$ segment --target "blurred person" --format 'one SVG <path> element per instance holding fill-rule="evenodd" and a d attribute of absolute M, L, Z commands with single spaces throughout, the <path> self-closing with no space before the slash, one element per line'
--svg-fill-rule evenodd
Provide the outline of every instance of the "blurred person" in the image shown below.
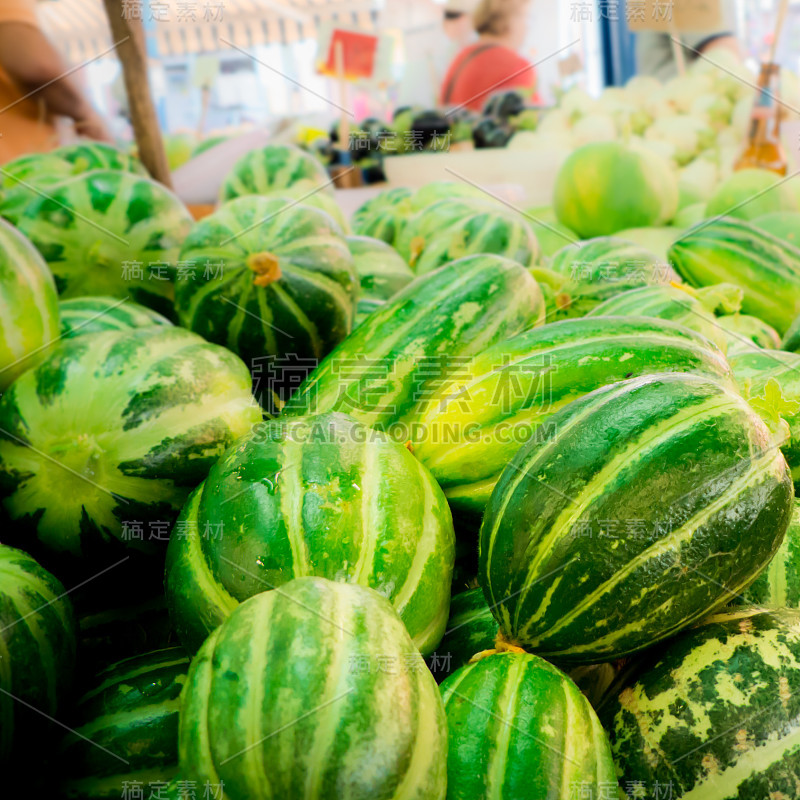
<path fill-rule="evenodd" d="M 492 95 L 499 92 L 515 90 L 528 95 L 536 102 L 536 74 L 533 64 L 519 54 L 527 35 L 529 8 L 529 0 L 481 0 L 473 14 L 473 26 L 479 37 L 477 42 L 464 48 L 455 58 L 449 69 L 441 90 L 441 103 L 447 107 L 465 107 L 473 111 L 480 111 Z"/>
<path fill-rule="evenodd" d="M 638 74 L 647 75 L 666 81 L 678 75 L 678 67 L 671 35 L 667 33 L 645 31 L 636 34 L 636 61 Z M 719 31 L 701 34 L 680 34 L 679 38 L 683 47 L 687 67 L 706 54 L 716 49 L 728 49 L 741 56 L 739 44 L 735 35 L 736 25 L 736 8 L 734 0 L 722 0 L 723 26 Z"/>
<path fill-rule="evenodd" d="M 73 119 L 76 131 L 82 136 L 101 141 L 111 141 L 111 137 L 102 118 L 79 89 L 73 78 L 64 74 L 69 70 L 58 53 L 39 27 L 36 11 L 36 0 L 0 0 L 0 164 L 24 154 L 50 150 L 59 144 L 54 117 L 61 116 Z"/>

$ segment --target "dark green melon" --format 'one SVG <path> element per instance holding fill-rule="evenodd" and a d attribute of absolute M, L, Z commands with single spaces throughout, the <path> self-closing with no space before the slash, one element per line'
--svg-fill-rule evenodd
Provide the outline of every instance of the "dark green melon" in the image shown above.
<path fill-rule="evenodd" d="M 347 241 L 360 282 L 360 291 L 356 314 L 355 327 L 361 324 L 369 315 L 414 280 L 414 273 L 393 247 L 380 240 L 364 236 L 350 236 Z"/>
<path fill-rule="evenodd" d="M 537 656 L 523 653 L 497 653 L 462 668 L 441 685 L 448 725 L 448 800 L 515 800 L 523 798 L 616 797 L 615 771 L 608 739 L 591 705 L 567 676 Z"/>
<path fill-rule="evenodd" d="M 262 593 L 239 606 L 227 621 L 208 638 L 193 662 L 181 705 L 179 750 L 181 776 L 199 785 L 224 783 L 226 800 L 251 800 L 261 797 L 356 800 L 415 798 L 446 800 L 447 728 L 439 690 L 397 615 L 386 600 L 371 589 L 314 578 L 299 578 L 285 585 L 282 590 Z"/>
<path fill-rule="evenodd" d="M 704 222 L 685 233 L 670 249 L 669 258 L 677 272 L 692 286 L 699 287 L 725 282 L 740 286 L 744 291 L 742 312 L 760 318 L 783 335 L 800 313 L 800 249 L 745 221 L 728 217 Z"/>
<path fill-rule="evenodd" d="M 79 297 L 61 301 L 59 305 L 59 312 L 61 327 L 61 337 L 68 339 L 81 335 L 111 331 L 125 331 L 156 326 L 168 326 L 173 325 L 167 318 L 148 308 L 139 304 L 111 297 Z"/>
<path fill-rule="evenodd" d="M 284 145 L 270 145 L 261 149 L 253 150 L 241 156 L 223 182 L 220 192 L 220 201 L 224 202 L 246 195 L 268 195 L 282 192 L 287 189 L 303 188 L 310 192 L 316 189 L 333 193 L 332 182 L 322 164 L 313 156 L 296 147 Z"/>
<path fill-rule="evenodd" d="M 12 756 L 27 759 L 51 731 L 44 720 L 57 714 L 63 707 L 72 682 L 76 645 L 76 626 L 72 605 L 61 583 L 25 552 L 0 544 L 0 763 L 9 762 Z M 12 779 L 17 770 L 13 769 L 8 777 Z"/>
<path fill-rule="evenodd" d="M 60 183 L 29 203 L 16 223 L 43 255 L 54 275 L 59 293 L 64 298 L 94 295 L 128 298 L 169 316 L 172 312 L 179 249 L 192 224 L 192 218 L 185 206 L 174 194 L 160 184 L 145 177 L 111 170 L 95 170 Z"/>
<path fill-rule="evenodd" d="M 434 649 L 442 637 L 447 619 L 454 558 L 454 532 L 446 499 L 433 479 L 406 447 L 340 414 L 265 422 L 225 453 L 187 504 L 172 535 L 168 552 L 166 587 L 173 621 L 184 645 L 193 651 L 242 601 L 298 577 L 315 576 L 369 586 L 388 598 L 404 622 L 416 645 L 426 654 Z"/>
<path fill-rule="evenodd" d="M 52 553 L 97 558 L 120 543 L 148 552 L 164 546 L 170 526 L 192 489 L 200 483 L 227 446 L 261 420 L 261 412 L 251 394 L 251 377 L 237 356 L 181 328 L 159 326 L 132 331 L 91 334 L 67 340 L 38 367 L 23 374 L 0 399 L 0 496 L 6 511 L 30 539 Z"/>
<path fill-rule="evenodd" d="M 329 215 L 304 205 L 290 205 L 287 199 L 249 196 L 232 201 L 195 225 L 181 250 L 180 260 L 198 267 L 194 280 L 179 281 L 176 286 L 176 305 L 181 324 L 211 341 L 225 346 L 242 357 L 254 374 L 269 376 L 268 386 L 258 388 L 265 406 L 277 412 L 302 380 L 325 356 L 351 333 L 359 284 L 344 235 Z M 218 270 L 200 269 L 203 264 L 220 265 Z"/>
<path fill-rule="evenodd" d="M 621 785 L 660 786 L 682 800 L 755 800 L 796 797 L 800 774 L 800 669 L 800 613 L 794 610 L 750 608 L 717 614 L 651 653 L 600 713 L 609 736 Z"/>
<path fill-rule="evenodd" d="M 335 411 L 351 414 L 362 423 L 385 430 L 394 429 L 393 435 L 405 442 L 412 438 L 408 424 L 447 377 L 462 372 L 470 357 L 527 329 L 541 325 L 544 319 L 544 301 L 537 283 L 520 264 L 488 254 L 459 260 L 413 282 L 369 317 L 351 336 L 329 355 L 286 406 L 286 413 L 297 415 Z"/>
<path fill-rule="evenodd" d="M 732 383 L 731 371 L 721 352 L 707 339 L 673 322 L 653 318 L 597 316 L 559 322 L 520 334 L 488 349 L 468 362 L 459 376 L 443 384 L 414 421 L 414 452 L 442 486 L 455 512 L 475 518 L 478 524 L 501 473 L 520 448 L 531 440 L 542 441 L 549 435 L 553 415 L 580 397 L 609 384 L 654 373 L 693 373 Z"/>
<path fill-rule="evenodd" d="M 98 674 L 90 691 L 79 699 L 69 718 L 72 731 L 62 739 L 58 754 L 62 797 L 80 800 L 110 800 L 126 796 L 139 783 L 148 793 L 168 784 L 177 775 L 179 710 L 180 696 L 189 670 L 190 658 L 182 648 L 175 647 L 148 653 L 121 661 Z"/>
<path fill-rule="evenodd" d="M 706 377 L 677 374 L 650 376 L 616 384 L 577 400 L 552 417 L 548 436 L 523 448 L 508 464 L 490 500 L 480 533 L 480 583 L 507 640 L 545 656 L 573 664 L 610 661 L 639 651 L 673 635 L 731 601 L 755 580 L 781 545 L 792 515 L 794 493 L 788 467 L 773 433 L 746 401 L 731 389 Z"/>

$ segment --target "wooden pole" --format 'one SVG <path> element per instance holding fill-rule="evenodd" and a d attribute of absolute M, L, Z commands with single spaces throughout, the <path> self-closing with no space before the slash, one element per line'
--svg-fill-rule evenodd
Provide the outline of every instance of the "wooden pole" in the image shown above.
<path fill-rule="evenodd" d="M 770 54 L 770 63 L 775 63 L 779 42 L 782 32 L 788 10 L 788 0 L 781 0 L 781 3 L 779 7 L 776 22 L 776 26 Z"/>
<path fill-rule="evenodd" d="M 686 73 L 686 59 L 682 43 L 680 39 L 680 34 L 676 25 L 673 21 L 670 27 L 670 31 L 674 57 L 676 62 L 678 74 L 683 77 Z"/>
<path fill-rule="evenodd" d="M 171 175 L 156 113 L 150 90 L 144 32 L 141 20 L 123 17 L 122 6 L 119 0 L 104 0 L 106 10 L 114 41 L 119 43 L 117 50 L 122 66 L 131 119 L 140 159 L 152 177 L 172 189 Z"/>

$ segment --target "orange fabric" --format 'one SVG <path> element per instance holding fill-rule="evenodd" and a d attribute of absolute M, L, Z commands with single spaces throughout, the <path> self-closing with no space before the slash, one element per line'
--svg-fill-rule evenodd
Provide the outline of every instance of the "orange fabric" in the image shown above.
<path fill-rule="evenodd" d="M 58 144 L 56 130 L 52 119 L 46 112 L 43 101 L 35 96 L 23 99 L 25 92 L 17 86 L 5 70 L 0 67 L 0 164 L 27 153 L 48 151 Z M 0 0 L 0 25 L 10 22 L 28 24 L 38 27 L 35 0 Z"/>
<path fill-rule="evenodd" d="M 536 83 L 536 74 L 532 64 L 513 50 L 499 45 L 488 48 L 484 44 L 478 43 L 465 48 L 457 55 L 450 67 L 444 82 L 442 91 L 443 95 L 449 90 L 449 98 L 442 97 L 447 106 L 463 106 L 477 112 L 483 109 L 491 96 L 499 92 L 512 90 L 529 91 L 533 102 L 538 102 L 538 97 L 535 93 Z"/>

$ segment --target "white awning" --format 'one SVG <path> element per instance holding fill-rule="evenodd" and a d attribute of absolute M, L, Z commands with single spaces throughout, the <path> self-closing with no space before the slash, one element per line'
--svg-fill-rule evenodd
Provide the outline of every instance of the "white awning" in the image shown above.
<path fill-rule="evenodd" d="M 333 21 L 344 26 L 374 30 L 379 4 L 378 0 L 119 0 L 120 13 L 140 15 L 154 31 L 159 55 L 165 57 L 195 53 L 225 51 L 232 46 L 246 48 L 262 44 L 287 43 L 315 36 L 317 28 L 321 23 Z M 39 7 L 40 18 L 45 31 L 73 63 L 81 63 L 114 49 L 102 0 L 41 0 Z"/>

